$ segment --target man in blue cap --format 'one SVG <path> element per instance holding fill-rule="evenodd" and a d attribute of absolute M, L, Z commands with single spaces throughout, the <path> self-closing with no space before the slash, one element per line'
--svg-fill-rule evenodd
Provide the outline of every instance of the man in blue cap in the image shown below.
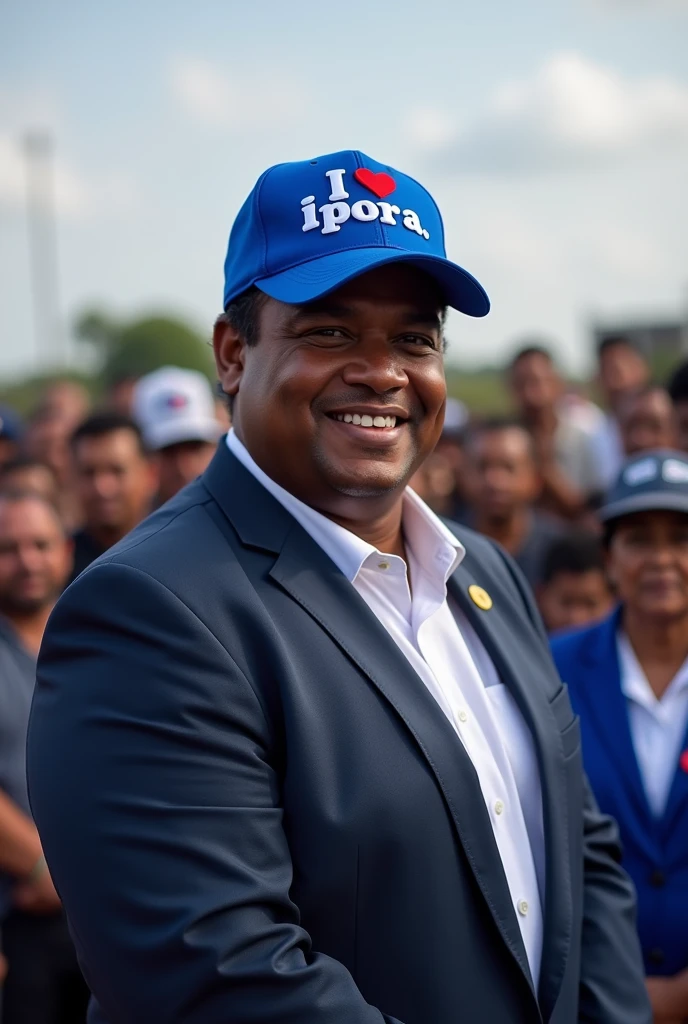
<path fill-rule="evenodd" d="M 446 395 L 442 351 L 446 306 L 480 317 L 490 308 L 479 282 L 446 257 L 441 217 L 431 196 L 414 180 L 353 150 L 268 169 L 242 207 L 231 234 L 225 270 L 224 308 L 213 334 L 218 377 L 233 406 L 233 428 L 204 475 L 88 569 L 61 599 L 43 642 L 29 742 L 30 794 L 50 869 L 67 910 L 87 980 L 96 999 L 90 1020 L 136 1024 L 414 1024 L 649 1023 L 630 884 L 618 865 L 617 830 L 598 810 L 583 779 L 578 724 L 551 660 L 531 595 L 508 555 L 470 531 L 443 524 L 406 486 L 441 434 Z"/>

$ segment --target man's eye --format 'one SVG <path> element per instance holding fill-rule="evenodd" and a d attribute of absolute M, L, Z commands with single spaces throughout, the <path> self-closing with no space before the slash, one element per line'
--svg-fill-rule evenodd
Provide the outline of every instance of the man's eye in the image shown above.
<path fill-rule="evenodd" d="M 311 331 L 310 334 L 312 335 L 329 338 L 333 338 L 337 339 L 347 337 L 343 330 L 336 328 L 321 328 Z"/>
<path fill-rule="evenodd" d="M 428 347 L 433 349 L 437 348 L 436 342 L 433 339 L 426 336 L 413 334 L 408 334 L 400 337 L 399 340 L 403 343 Z"/>

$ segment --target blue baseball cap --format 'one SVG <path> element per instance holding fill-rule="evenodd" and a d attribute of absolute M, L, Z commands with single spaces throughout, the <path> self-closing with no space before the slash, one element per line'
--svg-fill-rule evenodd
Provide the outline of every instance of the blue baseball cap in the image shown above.
<path fill-rule="evenodd" d="M 275 165 L 264 172 L 239 212 L 231 231 L 225 266 L 224 307 L 253 285 L 273 298 L 296 306 L 316 300 L 371 269 L 396 262 L 410 263 L 432 276 L 441 287 L 448 305 L 470 316 L 483 317 L 491 307 L 484 289 L 472 275 L 446 257 L 443 225 L 439 209 L 428 192 L 414 179 L 357 151 L 343 151 L 309 160 Z"/>
<path fill-rule="evenodd" d="M 623 466 L 617 480 L 608 493 L 605 503 L 598 513 L 601 521 L 606 523 L 637 512 L 656 511 L 675 511 L 688 514 L 688 455 L 680 451 L 668 450 L 658 450 L 639 454 L 628 459 Z"/>

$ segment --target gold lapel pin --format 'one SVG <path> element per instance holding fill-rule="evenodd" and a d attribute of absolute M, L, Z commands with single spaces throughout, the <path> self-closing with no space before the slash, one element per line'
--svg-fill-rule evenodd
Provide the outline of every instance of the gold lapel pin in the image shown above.
<path fill-rule="evenodd" d="M 490 610 L 493 605 L 492 599 L 485 589 L 475 584 L 468 587 L 468 593 L 471 599 L 477 607 L 484 611 Z"/>

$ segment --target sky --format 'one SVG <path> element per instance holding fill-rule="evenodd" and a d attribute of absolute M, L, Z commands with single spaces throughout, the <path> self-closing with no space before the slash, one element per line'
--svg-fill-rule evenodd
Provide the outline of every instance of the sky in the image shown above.
<path fill-rule="evenodd" d="M 108 5 L 76 0 L 4 0 L 0 6 L 0 381 L 28 373 L 62 350 L 79 360 L 69 327 L 84 308 L 99 307 L 122 319 L 161 309 L 188 317 L 206 336 L 222 302 L 222 268 L 231 221 L 260 173 L 271 164 L 354 147 L 419 179 L 432 192 L 444 216 L 448 255 L 476 275 L 491 296 L 492 312 L 482 321 L 454 314 L 449 319 L 450 359 L 473 366 L 501 361 L 523 338 L 546 338 L 569 373 L 590 369 L 590 323 L 620 319 L 688 316 L 688 0 L 484 0 L 478 4 L 455 0 L 280 0 L 121 1 Z M 37 347 L 32 301 L 23 138 L 34 131 L 48 131 L 55 142 L 59 327 Z M 43 320 L 52 303 L 48 295 L 36 313 Z"/>

